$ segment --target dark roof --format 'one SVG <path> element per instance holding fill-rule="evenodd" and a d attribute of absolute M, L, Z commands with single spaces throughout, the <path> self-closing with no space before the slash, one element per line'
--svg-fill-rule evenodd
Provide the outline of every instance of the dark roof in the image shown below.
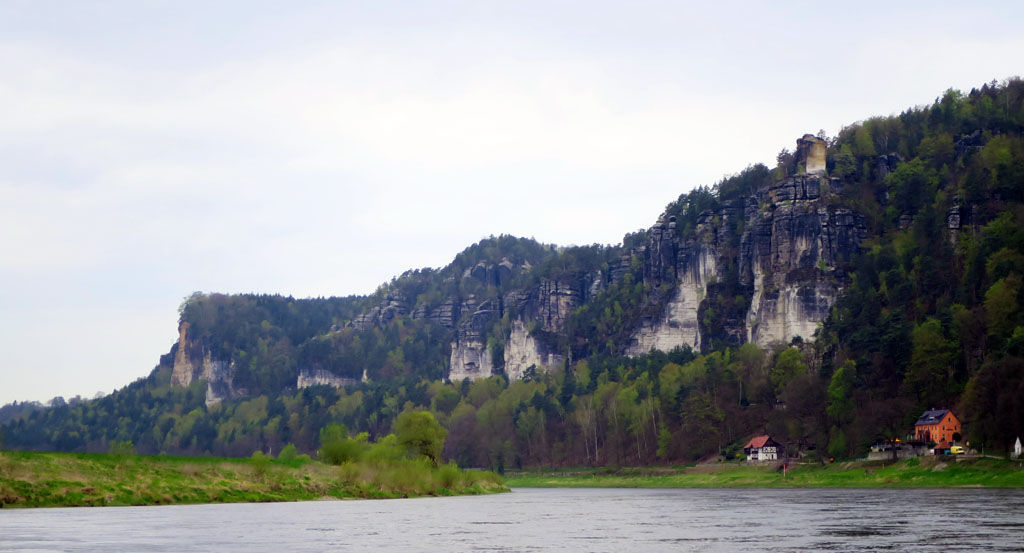
<path fill-rule="evenodd" d="M 937 409 L 933 410 L 928 410 L 923 413 L 916 422 L 914 426 L 927 425 L 931 425 L 938 424 L 950 411 L 947 409 Z"/>

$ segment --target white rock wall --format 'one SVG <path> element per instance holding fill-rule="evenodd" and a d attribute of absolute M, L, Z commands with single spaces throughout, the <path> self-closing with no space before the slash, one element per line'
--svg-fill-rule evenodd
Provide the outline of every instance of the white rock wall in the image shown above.
<path fill-rule="evenodd" d="M 682 272 L 675 295 L 668 303 L 661 318 L 650 323 L 646 323 L 634 334 L 632 343 L 627 349 L 627 354 L 635 356 L 647 353 L 653 348 L 666 352 L 680 346 L 688 346 L 695 350 L 699 350 L 701 340 L 698 321 L 698 308 L 706 293 L 707 282 L 717 273 L 717 264 L 713 252 L 702 248 L 689 269 Z"/>
<path fill-rule="evenodd" d="M 216 361 L 212 359 L 208 350 L 197 365 L 193 359 L 188 356 L 189 343 L 187 339 L 188 323 L 182 323 L 179 329 L 179 341 L 171 376 L 172 384 L 184 387 L 189 386 L 195 379 L 207 382 L 206 405 L 209 406 L 239 395 L 244 395 L 244 390 L 236 390 L 233 382 L 235 370 L 234 362 Z"/>
<path fill-rule="evenodd" d="M 512 324 L 511 333 L 505 347 L 505 371 L 510 380 L 521 379 L 525 370 L 532 365 L 540 368 L 558 365 L 564 362 L 564 356 L 559 354 L 550 354 L 542 350 L 536 340 L 529 334 L 523 321 L 516 319 Z"/>
<path fill-rule="evenodd" d="M 782 287 L 777 294 L 763 295 L 759 289 L 755 291 L 754 300 L 747 318 L 748 328 L 748 341 L 765 347 L 774 342 L 789 342 L 798 335 L 806 341 L 811 341 L 818 326 L 827 316 L 830 306 L 834 304 L 839 291 L 827 285 L 805 286 L 788 285 Z"/>
<path fill-rule="evenodd" d="M 474 379 L 490 377 L 494 369 L 490 353 L 485 344 L 477 340 L 468 340 L 462 343 L 456 341 L 451 344 L 452 351 L 450 361 L 449 381 L 458 382 L 466 378 Z"/>
<path fill-rule="evenodd" d="M 831 266 L 828 259 L 833 249 L 827 242 L 828 213 L 823 210 L 817 214 L 823 229 L 812 238 L 794 233 L 789 229 L 773 228 L 769 255 L 754 255 L 752 267 L 754 289 L 751 303 L 746 319 L 747 341 L 764 347 L 774 342 L 789 343 L 796 335 L 810 342 L 819 325 L 828 315 L 829 310 L 836 300 L 840 291 L 824 279 L 804 276 L 797 285 L 789 281 L 789 272 L 798 269 L 813 275 L 822 269 L 829 270 Z M 794 217 L 808 213 L 805 206 L 781 206 L 774 215 L 775 225 L 793 224 Z M 825 260 L 821 268 L 817 262 L 812 268 L 807 266 L 808 260 Z M 771 267 L 789 269 L 785 272 L 772 272 Z M 778 240 L 778 236 L 790 236 L 790 240 Z"/>
<path fill-rule="evenodd" d="M 320 385 L 328 385 L 337 388 L 354 385 L 360 382 L 358 379 L 341 377 L 322 369 L 318 370 L 302 369 L 298 374 L 296 387 L 299 389 Z"/>

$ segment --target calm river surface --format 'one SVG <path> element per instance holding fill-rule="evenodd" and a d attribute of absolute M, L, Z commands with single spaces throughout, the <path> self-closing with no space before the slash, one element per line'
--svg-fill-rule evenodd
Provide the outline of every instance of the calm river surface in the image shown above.
<path fill-rule="evenodd" d="M 417 551 L 440 552 L 475 551 L 758 551 L 772 549 L 787 551 L 1024 551 L 1024 490 L 866 490 L 516 489 L 512 493 L 491 496 L 397 500 L 104 508 L 0 510 L 0 552 L 96 551 L 111 552 L 284 552 Z"/>

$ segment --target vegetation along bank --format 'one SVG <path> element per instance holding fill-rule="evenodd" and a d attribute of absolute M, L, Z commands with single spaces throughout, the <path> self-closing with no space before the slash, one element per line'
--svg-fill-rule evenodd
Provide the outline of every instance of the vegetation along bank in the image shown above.
<path fill-rule="evenodd" d="M 327 425 L 320 434 L 319 460 L 312 460 L 289 444 L 275 459 L 258 451 L 249 458 L 135 456 L 131 442 L 115 443 L 107 454 L 8 451 L 0 453 L 0 507 L 83 506 L 292 501 L 326 499 L 389 498 L 494 493 L 508 491 L 498 474 L 482 471 L 462 471 L 454 463 L 440 464 L 439 459 L 445 433 L 427 412 L 409 413 L 399 417 L 394 432 L 373 443 L 362 433 L 351 437 L 342 425 Z"/>
<path fill-rule="evenodd" d="M 993 458 L 982 458 L 956 461 L 940 457 L 923 457 L 897 461 L 846 462 L 822 465 L 817 463 L 792 465 L 783 470 L 780 465 L 759 465 L 724 463 L 683 467 L 602 469 L 532 470 L 506 474 L 506 482 L 511 487 L 554 487 L 691 488 L 704 487 L 738 488 L 785 487 L 852 487 L 863 488 L 888 487 L 911 488 L 944 487 L 1024 487 L 1024 475 L 1019 462 Z"/>

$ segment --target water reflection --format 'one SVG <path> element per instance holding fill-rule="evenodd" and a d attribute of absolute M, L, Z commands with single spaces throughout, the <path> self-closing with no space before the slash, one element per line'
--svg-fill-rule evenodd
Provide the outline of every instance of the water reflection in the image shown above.
<path fill-rule="evenodd" d="M 513 493 L 495 496 L 377 501 L 357 501 L 124 508 L 0 510 L 0 551 L 24 552 L 55 551 L 169 552 L 188 551 L 254 552 L 259 551 L 611 551 L 760 551 L 771 549 L 790 551 L 1020 551 L 1024 531 L 1024 492 L 1016 490 L 637 490 L 598 489 L 546 490 L 517 489 Z"/>

